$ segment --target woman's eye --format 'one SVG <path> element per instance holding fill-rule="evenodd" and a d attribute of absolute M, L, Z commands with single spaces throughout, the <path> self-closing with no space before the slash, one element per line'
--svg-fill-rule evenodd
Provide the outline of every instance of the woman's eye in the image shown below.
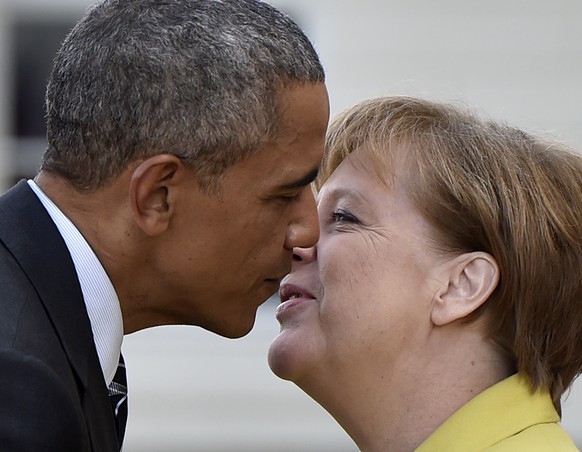
<path fill-rule="evenodd" d="M 355 216 L 344 210 L 340 209 L 338 210 L 333 212 L 332 215 L 332 219 L 334 223 L 359 223 L 359 221 Z"/>

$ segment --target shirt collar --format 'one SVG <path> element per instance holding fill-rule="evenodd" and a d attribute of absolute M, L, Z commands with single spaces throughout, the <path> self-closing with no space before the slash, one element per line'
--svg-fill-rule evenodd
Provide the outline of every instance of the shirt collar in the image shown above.
<path fill-rule="evenodd" d="M 117 368 L 123 339 L 123 321 L 119 301 L 114 288 L 105 270 L 92 249 L 78 229 L 74 225 L 40 188 L 34 181 L 28 180 L 29 185 L 35 193 L 45 208 L 55 224 L 64 240 L 73 261 L 79 281 L 89 319 L 98 356 L 106 384 L 110 384 Z"/>

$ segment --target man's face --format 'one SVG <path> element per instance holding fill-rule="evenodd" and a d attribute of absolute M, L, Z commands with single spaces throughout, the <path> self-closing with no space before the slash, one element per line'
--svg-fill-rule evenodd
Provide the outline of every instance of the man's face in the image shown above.
<path fill-rule="evenodd" d="M 307 84 L 282 91 L 282 132 L 275 143 L 266 147 L 240 163 L 233 165 L 221 178 L 219 194 L 208 193 L 198 187 L 194 177 L 190 178 L 192 187 L 182 199 L 182 208 L 176 210 L 171 228 L 169 247 L 164 252 L 167 264 L 163 275 L 159 275 L 166 286 L 167 298 L 159 305 L 178 323 L 194 324 L 227 337 L 238 337 L 248 333 L 253 326 L 257 307 L 278 289 L 280 279 L 290 271 L 293 247 L 309 247 L 315 244 L 319 236 L 317 213 L 314 198 L 309 184 L 315 176 L 321 160 L 329 113 L 327 93 L 324 84 Z"/>

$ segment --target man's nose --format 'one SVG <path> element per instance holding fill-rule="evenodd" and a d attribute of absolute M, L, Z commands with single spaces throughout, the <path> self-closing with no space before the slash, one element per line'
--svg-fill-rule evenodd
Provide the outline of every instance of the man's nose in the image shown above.
<path fill-rule="evenodd" d="M 285 248 L 290 250 L 297 247 L 306 248 L 314 246 L 317 242 L 319 238 L 319 224 L 316 204 L 313 193 L 310 187 L 306 187 L 299 202 L 295 204 L 293 214 L 288 229 L 285 244 Z"/>

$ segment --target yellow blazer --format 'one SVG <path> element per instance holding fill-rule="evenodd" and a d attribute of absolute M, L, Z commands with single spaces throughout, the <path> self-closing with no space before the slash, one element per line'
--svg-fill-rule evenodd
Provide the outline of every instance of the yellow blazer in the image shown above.
<path fill-rule="evenodd" d="M 416 449 L 417 452 L 470 452 L 477 451 L 500 452 L 547 452 L 551 451 L 562 452 L 574 452 L 578 450 L 568 435 L 559 424 L 560 418 L 553 405 L 549 394 L 544 391 L 531 392 L 525 379 L 517 373 L 485 390 L 455 412 Z"/>

